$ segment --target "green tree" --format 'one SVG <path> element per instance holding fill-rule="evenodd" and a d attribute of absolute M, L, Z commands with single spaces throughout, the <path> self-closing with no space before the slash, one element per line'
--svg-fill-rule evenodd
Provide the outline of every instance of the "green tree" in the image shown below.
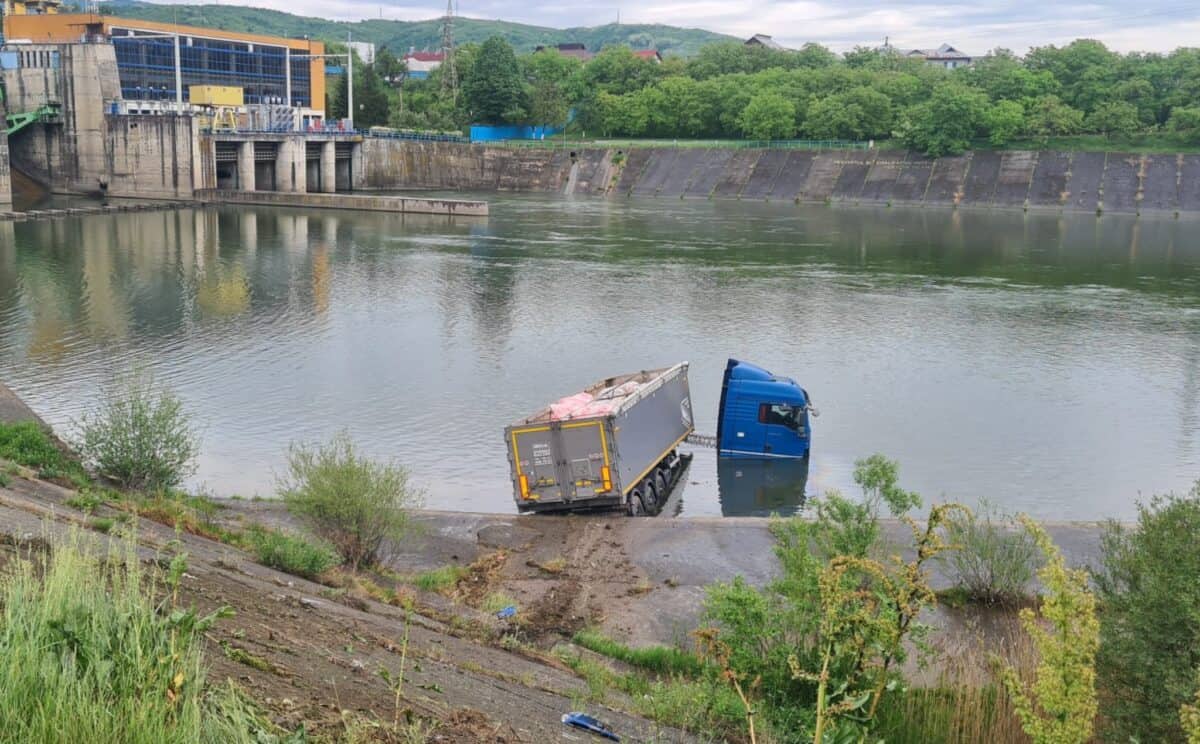
<path fill-rule="evenodd" d="M 990 144 L 997 147 L 1002 147 L 1021 134 L 1025 128 L 1025 110 L 1021 104 L 1011 100 L 1003 100 L 995 103 L 987 111 L 984 117 L 984 128 L 987 132 Z"/>
<path fill-rule="evenodd" d="M 796 128 L 795 120 L 796 114 L 795 105 L 778 93 L 768 92 L 755 95 L 749 102 L 742 113 L 739 122 L 742 133 L 749 138 L 762 140 L 787 139 L 794 136 Z"/>
<path fill-rule="evenodd" d="M 367 128 L 372 126 L 388 124 L 390 107 L 386 85 L 374 67 L 366 65 L 354 53 L 353 57 L 354 97 L 354 123 L 357 128 Z M 342 74 L 331 92 L 327 108 L 328 115 L 332 118 L 343 118 L 347 116 L 347 95 L 348 75 Z"/>
<path fill-rule="evenodd" d="M 948 154 L 957 154 L 966 150 L 983 125 L 988 108 L 987 98 L 982 92 L 959 83 L 946 83 L 936 88 L 928 102 L 909 108 L 900 126 L 900 138 L 908 145 L 935 157 Z"/>
<path fill-rule="evenodd" d="M 1178 107 L 1173 109 L 1167 125 L 1170 130 L 1182 136 L 1186 141 L 1195 143 L 1200 141 L 1200 106 L 1191 106 L 1187 107 Z"/>
<path fill-rule="evenodd" d="M 1181 724 L 1187 738 L 1187 744 L 1200 744 L 1200 674 L 1197 674 L 1198 689 L 1195 698 L 1194 704 L 1185 703 L 1181 706 L 1180 713 Z"/>
<path fill-rule="evenodd" d="M 384 47 L 377 52 L 373 67 L 386 84 L 394 87 L 400 85 L 407 73 L 407 69 L 405 61 L 395 56 L 388 48 Z"/>
<path fill-rule="evenodd" d="M 1102 565 L 1094 577 L 1104 611 L 1101 616 L 1101 643 L 1097 668 L 1103 688 L 1109 693 L 1105 707 L 1106 741 L 1182 741 L 1179 716 L 1180 707 L 1195 695 L 1196 671 L 1200 662 L 1200 568 L 1200 482 L 1185 496 L 1154 497 L 1148 505 L 1139 505 L 1137 524 L 1131 528 L 1110 522 L 1102 541 Z"/>
<path fill-rule="evenodd" d="M 815 101 L 809 108 L 805 117 L 805 130 L 812 137 L 822 139 L 848 139 L 857 140 L 885 137 L 890 133 L 893 122 L 892 102 L 886 95 L 867 87 L 862 86 Z"/>
<path fill-rule="evenodd" d="M 529 109 L 531 121 L 536 124 L 562 125 L 566 123 L 569 110 L 573 102 L 572 95 L 573 91 L 572 82 L 583 66 L 578 59 L 566 56 L 553 49 L 545 49 L 524 58 L 524 68 L 529 87 Z"/>
<path fill-rule="evenodd" d="M 517 59 L 511 46 L 502 37 L 494 36 L 484 42 L 469 69 L 463 77 L 461 89 L 470 116 L 477 122 L 488 124 L 513 123 L 523 121 L 526 115 L 526 95 Z"/>
<path fill-rule="evenodd" d="M 1111 136 L 1115 134 L 1127 136 L 1137 131 L 1140 127 L 1139 114 L 1135 105 L 1122 101 L 1108 101 L 1099 104 L 1086 118 L 1086 127 L 1092 131 Z"/>
<path fill-rule="evenodd" d="M 1057 96 L 1049 95 L 1026 102 L 1026 122 L 1027 132 L 1034 137 L 1044 141 L 1048 137 L 1076 134 L 1082 127 L 1084 113 L 1063 103 Z"/>

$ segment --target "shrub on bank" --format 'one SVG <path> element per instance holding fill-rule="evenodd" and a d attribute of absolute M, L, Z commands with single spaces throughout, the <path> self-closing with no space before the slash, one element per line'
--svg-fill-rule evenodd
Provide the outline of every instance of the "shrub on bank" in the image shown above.
<path fill-rule="evenodd" d="M 944 559 L 954 580 L 970 600 L 987 604 L 1016 604 L 1027 597 L 1029 585 L 1040 562 L 1038 547 L 1029 532 L 1021 528 L 1014 518 L 986 502 L 973 512 L 956 512 L 946 522 L 946 540 L 959 549 L 947 553 Z"/>
<path fill-rule="evenodd" d="M 374 461 L 360 454 L 347 433 L 336 434 L 327 444 L 315 445 L 294 444 L 289 450 L 287 474 L 279 480 L 279 491 L 289 511 L 307 521 L 318 536 L 332 544 L 353 571 L 361 566 L 378 564 L 388 543 L 401 540 L 410 529 L 409 509 L 420 503 L 420 494 L 410 483 L 407 470 L 396 463 Z"/>
<path fill-rule="evenodd" d="M 1185 496 L 1154 497 L 1148 505 L 1139 505 L 1137 524 L 1130 528 L 1110 522 L 1102 541 L 1103 564 L 1094 577 L 1104 611 L 1101 616 L 1101 647 L 1097 664 L 1102 686 L 1110 695 L 1104 711 L 1110 740 L 1182 741 L 1179 710 L 1195 694 L 1195 671 L 1200 663 L 1200 549 L 1200 483 Z"/>
<path fill-rule="evenodd" d="M 247 538 L 259 562 L 266 566 L 291 574 L 310 579 L 314 579 L 340 562 L 337 553 L 330 547 L 279 531 L 255 526 L 248 531 Z"/>
<path fill-rule="evenodd" d="M 199 452 L 199 437 L 182 405 L 182 401 L 169 389 L 159 385 L 148 373 L 134 372 L 112 381 L 105 386 L 99 406 L 82 417 L 78 424 L 79 434 L 74 446 L 88 464 L 95 467 L 99 473 L 120 483 L 127 489 L 155 491 L 173 488 L 194 472 L 194 461 Z"/>

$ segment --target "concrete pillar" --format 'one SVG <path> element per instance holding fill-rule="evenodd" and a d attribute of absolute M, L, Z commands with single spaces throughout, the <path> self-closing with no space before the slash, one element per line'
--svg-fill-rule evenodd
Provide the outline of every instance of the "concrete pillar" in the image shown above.
<path fill-rule="evenodd" d="M 0 131 L 0 208 L 6 211 L 11 210 L 13 202 L 12 197 L 9 147 L 7 135 Z"/>
<path fill-rule="evenodd" d="M 332 193 L 336 192 L 336 155 L 335 142 L 331 140 L 322 144 L 320 167 L 320 177 L 321 191 L 327 193 Z"/>
<path fill-rule="evenodd" d="M 245 191 L 256 191 L 255 172 L 254 143 L 249 141 L 239 143 L 237 154 L 238 189 Z"/>
<path fill-rule="evenodd" d="M 352 146 L 351 169 L 351 189 L 356 191 L 361 190 L 366 186 L 366 166 L 363 142 L 357 142 Z"/>
<path fill-rule="evenodd" d="M 279 142 L 276 159 L 276 187 L 278 191 L 303 193 L 307 191 L 306 146 L 303 136 L 290 136 L 284 138 Z"/>

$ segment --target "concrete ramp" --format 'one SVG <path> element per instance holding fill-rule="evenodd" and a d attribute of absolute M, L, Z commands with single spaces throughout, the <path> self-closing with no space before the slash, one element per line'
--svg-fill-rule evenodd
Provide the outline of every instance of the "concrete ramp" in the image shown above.
<path fill-rule="evenodd" d="M 857 201 L 862 191 L 872 162 L 875 158 L 875 153 L 849 152 L 830 153 L 840 162 L 841 168 L 833 188 L 833 199 L 843 201 Z M 890 158 L 890 155 L 881 155 L 880 158 Z M 902 153 L 896 156 L 903 158 Z"/>
<path fill-rule="evenodd" d="M 966 174 L 970 163 L 969 154 L 960 156 L 949 156 L 938 159 L 934 164 L 925 198 L 925 203 L 937 206 L 950 206 L 957 205 L 961 199 L 965 183 Z"/>
<path fill-rule="evenodd" d="M 578 157 L 578 168 L 574 193 L 581 194 L 603 193 L 608 188 L 612 166 L 611 162 L 612 154 L 610 150 L 583 150 Z"/>
<path fill-rule="evenodd" d="M 659 191 L 659 195 L 665 197 L 680 198 L 684 193 L 692 178 L 692 174 L 703 161 L 710 150 L 697 148 L 679 150 L 678 154 L 667 174 Z"/>
<path fill-rule="evenodd" d="M 1132 212 L 1137 210 L 1140 188 L 1141 174 L 1141 156 L 1133 154 L 1108 153 L 1102 185 L 1101 207 L 1106 211 Z"/>
<path fill-rule="evenodd" d="M 675 163 L 681 151 L 677 149 L 651 148 L 649 152 L 649 158 L 641 175 L 633 186 L 631 193 L 636 196 L 650 196 L 657 195 L 670 176 Z"/>
<path fill-rule="evenodd" d="M 1071 169 L 1071 176 L 1068 182 L 1068 198 L 1066 204 L 1076 209 L 1094 211 L 1100 207 L 1100 191 L 1105 168 L 1106 153 L 1078 152 L 1073 154 Z"/>
<path fill-rule="evenodd" d="M 1177 155 L 1148 155 L 1144 157 L 1142 187 L 1142 197 L 1138 211 L 1177 211 L 1179 207 L 1179 197 L 1180 187 L 1179 176 L 1183 159 Z"/>
<path fill-rule="evenodd" d="M 1001 158 L 1000 153 L 992 151 L 977 151 L 972 155 L 971 162 L 967 175 L 962 204 L 970 206 L 991 206 L 1000 170 Z"/>
<path fill-rule="evenodd" d="M 841 173 L 843 161 L 842 153 L 830 152 L 821 152 L 814 155 L 808 175 L 798 197 L 802 201 L 823 202 L 833 198 L 834 190 Z"/>
<path fill-rule="evenodd" d="M 1032 151 L 1007 151 L 1002 154 L 996 185 L 992 200 L 993 205 L 1008 207 L 1022 207 L 1026 205 L 1038 154 Z"/>
<path fill-rule="evenodd" d="M 864 202 L 886 202 L 892 199 L 895 185 L 906 158 L 906 153 L 902 152 L 889 153 L 877 156 L 865 176 L 863 184 L 857 198 Z"/>
<path fill-rule="evenodd" d="M 894 186 L 891 201 L 898 203 L 913 204 L 924 201 L 931 177 L 935 160 L 915 153 L 910 153 L 901 168 Z"/>
<path fill-rule="evenodd" d="M 814 152 L 800 151 L 791 151 L 775 183 L 769 199 L 781 201 L 793 201 L 797 200 L 806 182 L 815 158 Z"/>
<path fill-rule="evenodd" d="M 693 171 L 691 180 L 683 194 L 684 198 L 709 198 L 721 179 L 734 151 L 721 149 L 704 150 L 704 156 L 702 160 Z"/>
<path fill-rule="evenodd" d="M 633 148 L 624 152 L 625 159 L 614 193 L 621 195 L 629 195 L 651 158 L 652 151 L 644 148 Z"/>
<path fill-rule="evenodd" d="M 1028 198 L 1030 206 L 1047 207 L 1061 207 L 1066 196 L 1070 165 L 1070 153 L 1051 151 L 1039 151 L 1030 187 Z"/>
<path fill-rule="evenodd" d="M 1179 206 L 1182 211 L 1195 212 L 1200 211 L 1200 155 L 1194 154 L 1188 154 L 1182 156 L 1179 168 Z"/>
<path fill-rule="evenodd" d="M 761 154 L 747 183 L 741 193 L 741 199 L 766 199 L 773 191 L 775 182 L 786 164 L 789 153 L 785 150 L 766 150 Z"/>
<path fill-rule="evenodd" d="M 734 152 L 727 162 L 721 176 L 712 191 L 713 198 L 735 199 L 739 197 L 741 192 L 745 186 L 758 160 L 764 151 L 758 150 L 739 150 Z"/>

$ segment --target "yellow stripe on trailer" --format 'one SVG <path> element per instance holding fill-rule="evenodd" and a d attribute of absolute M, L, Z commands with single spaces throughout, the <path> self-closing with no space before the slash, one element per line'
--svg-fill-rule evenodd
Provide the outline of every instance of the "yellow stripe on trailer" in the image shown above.
<path fill-rule="evenodd" d="M 632 482 L 632 483 L 623 490 L 623 495 L 628 495 L 630 491 L 663 460 L 667 455 L 685 441 L 692 431 L 688 431 L 665 450 L 653 461 L 651 465 L 639 474 Z"/>

